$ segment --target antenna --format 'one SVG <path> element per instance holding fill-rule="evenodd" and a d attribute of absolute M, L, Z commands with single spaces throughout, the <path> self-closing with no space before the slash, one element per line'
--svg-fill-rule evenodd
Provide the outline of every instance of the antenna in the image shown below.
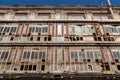
<path fill-rule="evenodd" d="M 110 0 L 107 0 L 108 5 L 111 6 L 111 4 Z"/>
<path fill-rule="evenodd" d="M 108 5 L 110 13 L 113 15 L 113 10 L 112 9 L 110 0 L 107 0 Z"/>

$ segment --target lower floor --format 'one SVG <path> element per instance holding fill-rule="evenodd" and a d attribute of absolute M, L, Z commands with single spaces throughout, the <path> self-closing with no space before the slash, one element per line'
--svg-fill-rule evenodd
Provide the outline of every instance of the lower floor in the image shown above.
<path fill-rule="evenodd" d="M 49 73 L 45 74 L 37 73 L 24 73 L 20 74 L 21 73 L 17 74 L 1 74 L 0 79 L 1 80 L 120 80 L 120 74 L 108 74 L 110 75 L 106 74 L 100 74 L 90 73 L 88 74 L 89 73 L 81 74 L 76 74 L 78 73 L 72 74 L 67 74 L 69 73 L 61 74 L 53 74 Z"/>

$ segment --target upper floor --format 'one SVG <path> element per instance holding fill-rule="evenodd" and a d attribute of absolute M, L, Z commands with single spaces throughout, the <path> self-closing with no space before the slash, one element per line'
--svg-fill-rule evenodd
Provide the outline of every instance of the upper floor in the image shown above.
<path fill-rule="evenodd" d="M 120 7 L 118 6 L 112 6 L 112 12 L 114 13 L 110 13 L 109 8 L 108 6 L 91 6 L 93 5 L 89 6 L 66 6 L 68 5 L 64 6 L 26 6 L 28 5 L 24 6 L 19 6 L 20 5 L 16 6 L 1 6 L 0 11 L 0 19 L 3 20 L 103 20 L 104 21 L 108 20 L 106 21 L 113 20 L 119 20 L 120 18 L 120 10 L 119 12 Z"/>

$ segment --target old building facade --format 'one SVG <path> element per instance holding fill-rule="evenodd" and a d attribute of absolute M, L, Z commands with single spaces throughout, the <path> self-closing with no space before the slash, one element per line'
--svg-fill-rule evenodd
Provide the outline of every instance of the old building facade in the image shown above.
<path fill-rule="evenodd" d="M 66 6 L 68 5 L 62 6 L 48 6 L 50 5 L 42 6 L 44 5 L 36 6 L 28 5 L 24 6 L 15 5 L 11 6 L 0 6 L 0 79 L 6 80 L 10 79 L 21 80 L 28 80 L 32 79 L 34 80 L 38 79 L 51 80 L 53 79 L 58 80 L 69 80 L 67 79 L 76 80 L 114 80 L 120 80 L 119 76 L 120 70 L 120 6 L 95 6 L 86 5 L 82 6 L 78 5 L 74 6 Z"/>

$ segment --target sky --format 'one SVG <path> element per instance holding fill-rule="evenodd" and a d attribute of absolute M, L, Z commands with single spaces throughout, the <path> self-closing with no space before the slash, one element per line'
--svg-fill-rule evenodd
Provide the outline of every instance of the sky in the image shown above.
<path fill-rule="evenodd" d="M 0 5 L 19 5 L 17 4 L 22 5 L 54 5 L 52 4 L 57 5 L 63 4 L 64 6 L 64 4 L 67 5 L 77 5 L 75 4 L 80 5 L 96 5 L 100 4 L 100 0 L 0 0 Z M 111 0 L 111 4 L 118 5 L 120 5 L 120 0 Z M 107 4 L 106 0 L 102 0 L 104 5 Z"/>

